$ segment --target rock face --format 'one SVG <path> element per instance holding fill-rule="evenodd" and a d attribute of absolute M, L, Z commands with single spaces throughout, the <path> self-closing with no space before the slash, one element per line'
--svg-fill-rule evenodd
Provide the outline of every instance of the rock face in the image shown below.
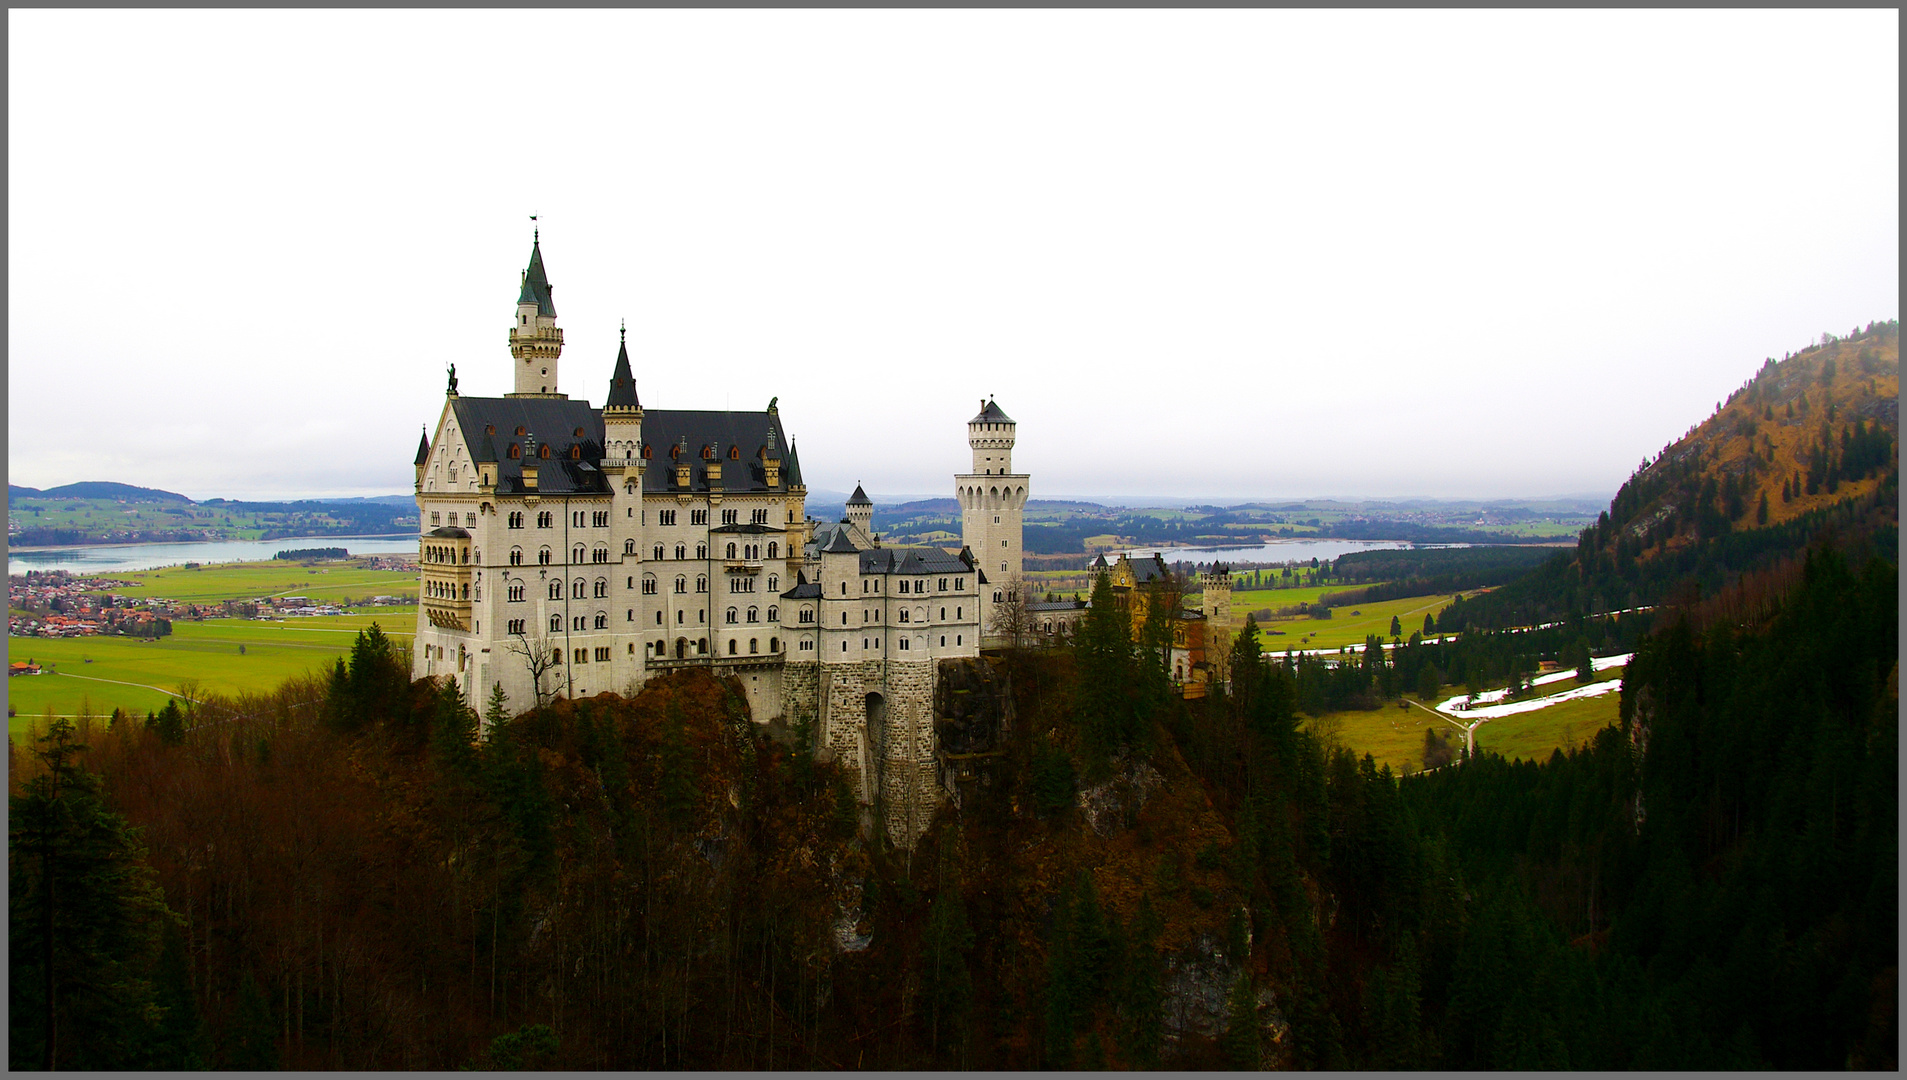
<path fill-rule="evenodd" d="M 1102 839 L 1109 839 L 1132 822 L 1155 790 L 1163 784 L 1163 776 L 1149 764 L 1140 762 L 1122 767 L 1116 764 L 1114 776 L 1101 784 L 1081 790 L 1076 797 L 1077 805 L 1089 827 Z"/>
<path fill-rule="evenodd" d="M 963 807 L 975 788 L 992 787 L 993 765 L 1004 748 L 1004 737 L 1015 716 L 1009 681 L 992 663 L 983 657 L 941 660 L 933 697 L 934 729 L 940 784 L 956 807 Z"/>
<path fill-rule="evenodd" d="M 1167 955 L 1165 981 L 1165 1031 L 1168 1037 L 1175 1038 L 1191 1035 L 1215 1038 L 1226 1029 L 1228 1021 L 1228 996 L 1238 977 L 1238 968 L 1217 939 L 1209 934 L 1202 934 L 1186 949 Z"/>
<path fill-rule="evenodd" d="M 935 728 L 941 753 L 961 755 L 992 752 L 1000 748 L 1001 738 L 1012 718 L 1013 706 L 1007 681 L 984 657 L 941 660 L 934 697 Z"/>

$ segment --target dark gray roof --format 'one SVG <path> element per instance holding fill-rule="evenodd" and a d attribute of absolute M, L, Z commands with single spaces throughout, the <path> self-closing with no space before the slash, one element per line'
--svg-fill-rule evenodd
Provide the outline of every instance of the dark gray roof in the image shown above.
<path fill-rule="evenodd" d="M 1087 602 L 1082 600 L 1067 600 L 1065 601 L 1028 601 L 1025 606 L 1028 613 L 1040 613 L 1082 610 L 1088 607 Z"/>
<path fill-rule="evenodd" d="M 673 491 L 674 460 L 669 453 L 670 448 L 687 443 L 687 459 L 691 464 L 691 491 L 708 491 L 706 465 L 713 463 L 702 459 L 702 447 L 712 446 L 721 466 L 722 490 L 732 493 L 783 490 L 798 479 L 787 475 L 775 490 L 767 487 L 765 469 L 760 453 L 768 446 L 770 430 L 776 433 L 776 445 L 786 441 L 778 413 L 701 410 L 649 410 L 643 416 L 644 445 L 655 448 L 643 471 L 643 490 L 653 492 Z M 728 456 L 731 446 L 739 449 L 739 459 L 731 460 Z"/>
<path fill-rule="evenodd" d="M 981 423 L 985 422 L 1004 423 L 1015 423 L 991 400 L 982 401 L 981 410 L 969 423 Z"/>
<path fill-rule="evenodd" d="M 553 317 L 557 314 L 553 306 L 552 289 L 548 282 L 540 250 L 540 239 L 533 242 L 533 248 L 528 267 L 525 273 L 518 303 L 537 303 L 539 315 Z"/>
<path fill-rule="evenodd" d="M 622 341 L 612 375 L 609 392 L 605 404 L 606 408 L 624 407 L 629 408 L 640 408 L 633 376 L 626 347 L 626 331 L 624 331 Z"/>
<path fill-rule="evenodd" d="M 429 538 L 453 538 L 466 539 L 470 537 L 470 533 L 461 527 L 451 526 L 441 526 L 430 531 L 424 535 Z"/>
<path fill-rule="evenodd" d="M 802 485 L 798 453 L 792 439 L 789 444 L 787 460 L 783 463 L 783 484 L 790 487 Z"/>
<path fill-rule="evenodd" d="M 858 484 L 851 496 L 846 502 L 846 505 L 862 505 L 873 506 L 872 501 L 865 493 L 861 485 Z"/>
<path fill-rule="evenodd" d="M 1169 571 L 1160 554 L 1155 552 L 1149 558 L 1133 559 L 1129 560 L 1137 584 L 1143 585 L 1168 576 Z"/>
<path fill-rule="evenodd" d="M 804 582 L 781 594 L 781 598 L 794 600 L 819 598 L 822 594 L 820 583 L 810 583 Z"/>
<path fill-rule="evenodd" d="M 421 432 L 420 441 L 414 464 L 422 466 L 428 462 L 429 452 L 429 440 L 427 432 Z"/>
<path fill-rule="evenodd" d="M 481 433 L 473 458 L 476 462 L 496 462 L 499 458 L 495 441 L 489 433 Z"/>
<path fill-rule="evenodd" d="M 537 459 L 538 492 L 546 494 L 606 493 L 611 489 L 594 463 L 602 458 L 603 428 L 600 413 L 584 401 L 555 398 L 494 398 L 458 397 L 451 406 L 467 440 L 479 446 L 486 435 L 492 435 L 498 468 L 496 490 L 506 494 L 522 493 L 522 458 L 509 456 L 512 444 L 521 448 L 528 439 L 515 433 L 520 426 L 539 445 L 550 447 L 551 459 Z M 573 446 L 580 446 L 581 461 L 570 457 Z M 574 434 L 579 427 L 584 433 L 580 438 Z"/>
<path fill-rule="evenodd" d="M 1110 568 L 1103 554 L 1099 554 L 1089 566 L 1089 570 L 1106 570 Z"/>
<path fill-rule="evenodd" d="M 860 574 L 895 575 L 914 575 L 960 573 L 966 573 L 972 568 L 956 554 L 934 547 L 897 547 L 868 550 L 860 553 L 859 568 Z"/>
<path fill-rule="evenodd" d="M 847 529 L 836 529 L 827 544 L 820 549 L 823 553 L 852 553 L 860 550 L 849 537 Z"/>

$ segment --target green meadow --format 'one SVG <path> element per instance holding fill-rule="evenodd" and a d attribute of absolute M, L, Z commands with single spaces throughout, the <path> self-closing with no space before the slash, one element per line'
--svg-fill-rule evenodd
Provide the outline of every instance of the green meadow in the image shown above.
<path fill-rule="evenodd" d="M 1459 748 L 1463 739 L 1462 729 L 1426 708 L 1435 702 L 1424 702 L 1411 695 L 1405 708 L 1399 709 L 1394 701 L 1373 711 L 1345 711 L 1302 720 L 1305 727 L 1320 738 L 1341 744 L 1360 757 L 1369 753 L 1380 766 L 1387 764 L 1397 773 L 1421 771 L 1425 728 L 1434 727 Z M 1596 697 L 1565 701 L 1545 708 L 1486 721 L 1475 730 L 1477 751 L 1498 754 L 1508 759 L 1546 761 L 1555 750 L 1572 750 L 1591 740 L 1599 730 L 1618 721 L 1620 694 L 1612 692 Z M 1538 688 L 1552 693 L 1580 685 L 1573 680 Z M 1599 673 L 1598 682 L 1621 677 L 1620 668 Z M 1437 700 L 1462 691 L 1448 688 Z"/>
<path fill-rule="evenodd" d="M 322 602 L 336 602 L 346 597 L 360 599 L 375 595 L 415 597 L 417 582 L 416 573 L 367 569 L 348 561 L 315 565 L 275 560 L 210 565 L 194 568 L 177 567 L 99 575 L 115 579 L 139 581 L 136 586 L 107 590 L 136 598 L 161 597 L 181 602 L 202 603 L 301 594 Z"/>
<path fill-rule="evenodd" d="M 109 714 L 115 706 L 139 713 L 159 709 L 184 684 L 195 684 L 207 693 L 226 695 L 269 690 L 293 677 L 324 670 L 349 651 L 358 631 L 376 622 L 400 644 L 409 644 L 417 615 L 415 607 L 391 607 L 372 614 L 287 619 L 282 622 L 229 619 L 173 622 L 173 634 L 153 641 L 118 637 L 46 639 L 17 637 L 8 639 L 10 660 L 34 660 L 53 673 L 8 678 L 9 733 L 18 733 L 50 712 L 61 715 Z"/>
<path fill-rule="evenodd" d="M 1368 635 L 1375 634 L 1389 642 L 1391 621 L 1394 616 L 1401 623 L 1402 637 L 1407 640 L 1412 632 L 1422 632 L 1425 615 L 1434 615 L 1450 604 L 1455 596 L 1446 594 L 1368 603 L 1334 609 L 1329 620 L 1312 619 L 1308 615 L 1260 623 L 1261 650 L 1267 653 L 1280 653 L 1288 649 L 1334 649 L 1346 646 L 1361 646 Z M 1247 613 L 1258 608 L 1285 606 L 1280 603 L 1241 605 L 1235 597 L 1232 609 L 1234 629 L 1242 628 Z M 1291 595 L 1314 590 L 1281 590 L 1269 595 Z M 1262 597 L 1266 593 L 1243 594 Z"/>

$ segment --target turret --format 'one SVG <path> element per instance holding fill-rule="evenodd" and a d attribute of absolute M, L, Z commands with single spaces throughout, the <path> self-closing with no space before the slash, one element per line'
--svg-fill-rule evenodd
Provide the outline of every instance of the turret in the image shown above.
<path fill-rule="evenodd" d="M 606 459 L 637 458 L 640 454 L 641 426 L 643 412 L 637 394 L 626 345 L 626 326 L 620 331 L 621 343 L 610 381 L 610 387 L 602 414 L 604 425 L 604 455 Z"/>
<path fill-rule="evenodd" d="M 1011 454 L 1016 438 L 1016 424 L 992 400 L 982 400 L 980 412 L 968 422 L 969 442 L 973 452 L 973 473 L 981 475 L 1004 475 L 1012 473 Z"/>
<path fill-rule="evenodd" d="M 1233 636 L 1230 627 L 1230 611 L 1233 583 L 1230 569 L 1226 564 L 1217 563 L 1207 571 L 1200 574 L 1200 582 L 1203 590 L 1201 608 L 1205 618 L 1207 649 L 1207 660 L 1211 666 L 1212 680 L 1220 682 L 1229 682 L 1229 654 Z"/>
<path fill-rule="evenodd" d="M 846 503 L 846 521 L 855 531 L 855 541 L 864 547 L 872 546 L 871 520 L 873 509 L 872 502 L 858 483 L 857 487 Z"/>
<path fill-rule="evenodd" d="M 558 360 L 562 351 L 563 333 L 556 325 L 556 311 L 553 304 L 553 287 L 549 284 L 540 251 L 539 233 L 534 236 L 529 265 L 523 274 L 515 322 L 510 331 L 510 349 L 515 362 L 515 393 L 505 396 L 567 397 L 558 390 Z"/>
<path fill-rule="evenodd" d="M 415 457 L 416 479 L 416 490 L 422 492 L 423 478 L 428 464 L 430 447 L 429 442 L 428 432 L 423 430 L 420 434 L 420 442 Z"/>

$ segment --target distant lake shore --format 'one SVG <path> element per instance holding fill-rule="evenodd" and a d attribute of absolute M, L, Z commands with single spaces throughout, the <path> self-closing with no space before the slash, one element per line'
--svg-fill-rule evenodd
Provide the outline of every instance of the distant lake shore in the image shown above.
<path fill-rule="evenodd" d="M 413 533 L 354 536 L 324 536 L 238 541 L 188 541 L 20 547 L 8 546 L 8 576 L 30 570 L 61 569 L 83 574 L 101 574 L 147 570 L 190 562 L 210 564 L 270 560 L 280 551 L 309 547 L 343 547 L 352 555 L 416 554 L 418 540 Z"/>

